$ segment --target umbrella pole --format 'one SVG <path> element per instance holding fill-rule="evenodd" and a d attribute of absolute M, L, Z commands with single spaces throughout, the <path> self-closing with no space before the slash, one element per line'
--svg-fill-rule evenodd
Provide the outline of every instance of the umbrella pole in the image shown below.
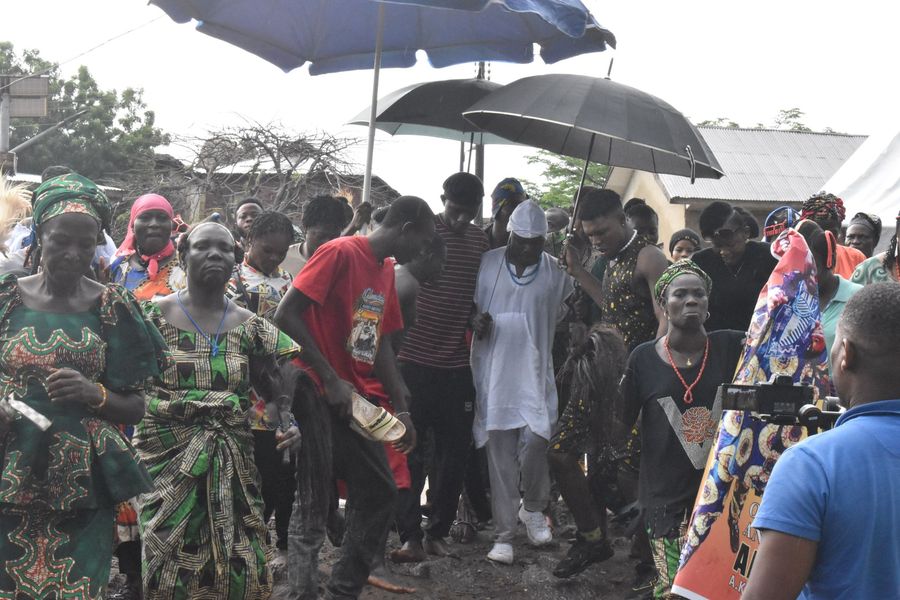
<path fill-rule="evenodd" d="M 579 186 L 574 204 L 572 218 L 569 224 L 567 235 L 572 235 L 575 218 L 578 213 L 578 210 L 589 165 L 591 161 L 592 151 L 596 134 L 592 133 L 588 150 Z"/>
<path fill-rule="evenodd" d="M 372 182 L 372 167 L 374 151 L 374 142 L 377 111 L 378 92 L 381 62 L 383 46 L 384 14 L 385 9 L 383 3 L 379 3 L 377 25 L 375 54 L 373 72 L 372 97 L 370 109 L 366 164 L 363 188 L 362 201 L 367 203 L 370 199 Z"/>
<path fill-rule="evenodd" d="M 566 258 L 568 245 L 574 237 L 574 225 L 578 211 L 584 184 L 590 162 L 595 138 L 595 134 L 592 132 L 588 151 L 575 200 L 572 213 L 572 217 L 569 222 L 566 236 L 560 256 L 558 258 L 558 266 L 563 269 L 567 268 Z"/>

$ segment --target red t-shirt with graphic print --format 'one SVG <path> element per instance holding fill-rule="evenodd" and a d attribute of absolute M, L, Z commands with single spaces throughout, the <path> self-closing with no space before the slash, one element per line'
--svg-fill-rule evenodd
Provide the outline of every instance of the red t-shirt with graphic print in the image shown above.
<path fill-rule="evenodd" d="M 352 383 L 359 393 L 366 396 L 375 379 L 374 359 L 383 337 L 403 328 L 403 323 L 395 286 L 393 262 L 389 260 L 379 261 L 372 252 L 368 239 L 363 236 L 337 238 L 321 246 L 294 279 L 293 286 L 312 300 L 313 304 L 303 313 L 303 319 L 318 348 L 340 378 Z"/>

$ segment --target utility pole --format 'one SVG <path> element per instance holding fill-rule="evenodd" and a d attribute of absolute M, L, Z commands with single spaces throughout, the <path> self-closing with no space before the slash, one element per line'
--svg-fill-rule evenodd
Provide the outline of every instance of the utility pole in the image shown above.
<path fill-rule="evenodd" d="M 9 91 L 8 77 L 0 77 L 0 174 L 15 174 L 16 170 L 16 159 L 15 154 L 9 152 L 10 134 L 10 117 L 11 95 Z"/>
<path fill-rule="evenodd" d="M 481 142 L 481 134 L 478 134 L 479 138 L 479 143 L 475 145 L 475 175 L 484 183 L 484 146 Z M 476 79 L 485 80 L 485 61 L 478 62 Z M 483 209 L 476 216 L 475 223 L 480 226 L 484 224 Z"/>
<path fill-rule="evenodd" d="M 42 118 L 47 116 L 47 100 L 49 93 L 49 78 L 45 76 L 0 74 L 0 173 L 7 174 L 16 174 L 16 156 L 14 151 L 10 151 L 10 119 L 19 117 L 34 118 Z"/>

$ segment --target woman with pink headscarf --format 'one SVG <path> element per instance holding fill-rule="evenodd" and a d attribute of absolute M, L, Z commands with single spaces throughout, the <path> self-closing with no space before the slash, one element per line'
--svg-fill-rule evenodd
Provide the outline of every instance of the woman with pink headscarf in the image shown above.
<path fill-rule="evenodd" d="M 113 282 L 121 284 L 133 293 L 138 300 L 149 300 L 165 296 L 185 286 L 185 275 L 178 263 L 172 238 L 174 219 L 174 212 L 169 201 L 159 194 L 145 194 L 136 199 L 131 209 L 128 231 L 125 239 L 116 252 L 116 258 L 110 266 L 111 278 Z"/>

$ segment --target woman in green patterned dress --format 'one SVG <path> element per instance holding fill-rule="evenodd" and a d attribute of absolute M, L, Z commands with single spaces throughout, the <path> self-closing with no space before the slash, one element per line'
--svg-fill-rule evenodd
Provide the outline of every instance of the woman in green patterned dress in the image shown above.
<path fill-rule="evenodd" d="M 152 488 L 152 481 L 115 423 L 137 424 L 144 413 L 143 389 L 148 379 L 158 374 L 165 365 L 166 348 L 157 330 L 146 320 L 130 293 L 119 285 L 102 285 L 86 277 L 103 229 L 108 226 L 111 211 L 107 199 L 92 182 L 74 173 L 48 180 L 36 190 L 34 208 L 35 243 L 30 253 L 40 273 L 19 279 L 11 275 L 0 278 L 0 398 L 0 436 L 2 455 L 0 498 L 0 598 L 104 598 L 109 577 L 116 503 Z M 10 407 L 7 397 L 23 402 L 51 421 L 46 430 Z"/>
<path fill-rule="evenodd" d="M 299 348 L 265 319 L 235 305 L 223 295 L 235 262 L 235 240 L 223 225 L 208 222 L 200 224 L 180 240 L 178 252 L 187 274 L 187 288 L 144 307 L 173 350 L 174 364 L 157 379 L 149 397 L 146 416 L 135 432 L 134 443 L 155 482 L 155 490 L 140 497 L 140 523 L 143 542 L 143 584 L 145 598 L 228 599 L 268 598 L 273 588 L 268 564 L 272 551 L 267 538 L 258 473 L 254 464 L 253 439 L 248 421 L 251 385 L 268 403 L 271 418 L 282 426 L 277 436 L 279 450 L 287 450 L 299 444 L 299 431 L 277 391 L 276 363 L 299 354 Z"/>

